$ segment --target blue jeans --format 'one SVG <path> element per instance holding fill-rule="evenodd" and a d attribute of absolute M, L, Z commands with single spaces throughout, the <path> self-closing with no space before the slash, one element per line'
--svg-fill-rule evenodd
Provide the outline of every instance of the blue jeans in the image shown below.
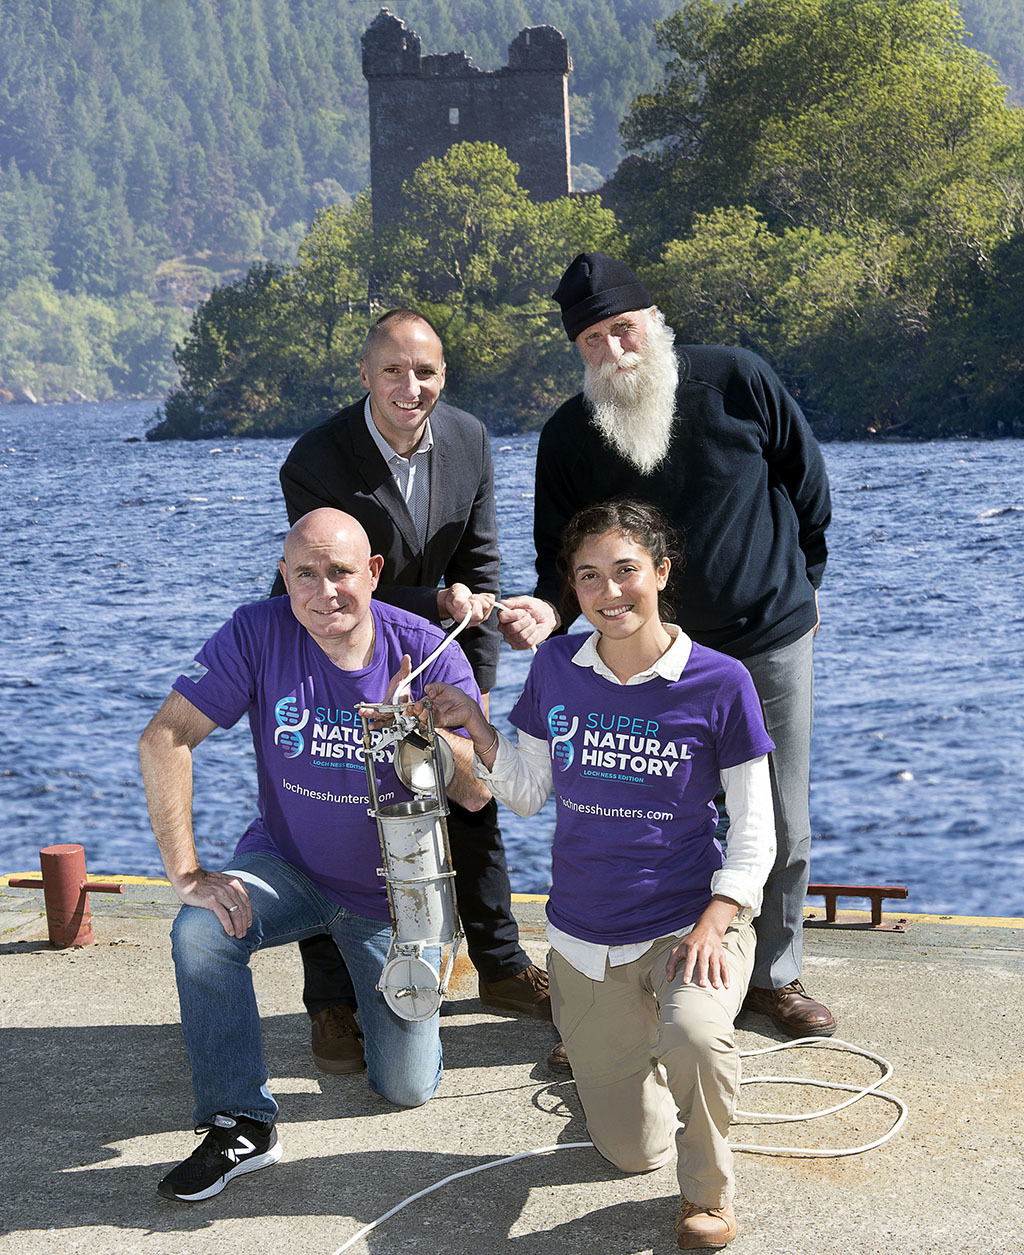
<path fill-rule="evenodd" d="M 194 1124 L 206 1124 L 219 1112 L 270 1122 L 279 1109 L 268 1088 L 259 1017 L 249 965 L 250 956 L 261 947 L 285 944 L 329 930 L 348 966 L 358 1000 L 369 1084 L 380 1096 L 401 1107 L 419 1106 L 435 1094 L 443 1072 L 437 1015 L 424 1022 L 408 1022 L 393 1014 L 376 988 L 391 937 L 390 924 L 352 913 L 326 897 L 301 871 L 271 854 L 251 853 L 236 855 L 224 870 L 244 881 L 253 906 L 253 922 L 245 938 L 229 937 L 211 910 L 185 905 L 176 917 L 171 934 L 183 1034 L 190 1060 L 196 1100 Z M 436 966 L 440 955 L 428 951 L 425 957 Z"/>

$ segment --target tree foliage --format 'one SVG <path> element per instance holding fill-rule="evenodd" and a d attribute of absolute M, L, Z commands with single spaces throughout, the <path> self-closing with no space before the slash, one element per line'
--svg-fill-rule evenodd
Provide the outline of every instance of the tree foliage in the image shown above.
<path fill-rule="evenodd" d="M 288 259 L 318 209 L 364 191 L 369 177 L 368 121 L 359 40 L 380 6 L 322 0 L 167 0 L 146 4 L 123 0 L 5 0 L 0 16 L 0 177 L 14 167 L 40 191 L 46 205 L 39 245 L 55 264 L 57 288 L 107 295 L 143 288 L 157 261 L 183 252 L 215 252 L 243 259 Z M 610 176 L 620 155 L 617 130 L 624 107 L 637 91 L 655 81 L 659 69 L 652 23 L 672 11 L 674 0 L 560 0 L 465 0 L 457 5 L 427 0 L 408 0 L 399 11 L 430 53 L 465 48 L 485 70 L 506 64 L 509 44 L 523 26 L 553 21 L 564 31 L 577 61 L 570 85 L 580 105 L 574 159 Z"/>
<path fill-rule="evenodd" d="M 1024 234 L 1018 234 L 995 248 L 987 266 L 976 269 L 962 286 L 945 290 L 937 299 L 930 332 L 908 407 L 920 413 L 932 412 L 934 433 L 954 435 L 966 430 L 979 430 L 991 435 L 1020 434 L 1024 401 L 1024 320 L 1021 316 L 1021 294 L 1024 289 Z M 943 398 L 941 408 L 935 405 L 936 396 Z"/>
<path fill-rule="evenodd" d="M 954 5 L 943 0 L 748 0 L 728 7 L 722 0 L 686 0 L 679 12 L 657 26 L 659 46 L 670 56 L 663 85 L 633 101 L 622 126 L 627 146 L 647 159 L 663 179 L 658 203 L 666 212 L 654 228 L 664 239 L 686 231 L 693 215 L 724 204 L 751 204 L 763 213 L 771 226 L 804 225 L 845 231 L 866 218 L 900 226 L 934 225 L 959 211 L 952 193 L 965 183 L 991 200 L 1002 194 L 996 180 L 1020 131 L 1019 119 L 1004 106 L 1005 90 L 989 61 L 964 45 L 964 26 Z"/>
<path fill-rule="evenodd" d="M 27 387 L 41 397 L 84 395 L 94 399 L 106 399 L 115 394 L 151 396 L 166 391 L 175 378 L 170 354 L 183 329 L 183 320 L 177 308 L 156 307 L 144 297 L 123 296 L 105 301 L 93 296 L 60 292 L 42 278 L 28 277 L 0 299 L 0 385 Z"/>
<path fill-rule="evenodd" d="M 591 199 L 532 206 L 501 156 L 481 149 L 421 169 L 409 189 L 409 212 L 399 227 L 373 240 L 367 218 L 367 121 L 359 39 L 379 7 L 367 0 L 167 0 L 141 5 L 122 0 L 4 0 L 0 27 L 0 386 L 27 383 L 48 396 L 162 391 L 170 375 L 169 346 L 186 308 L 197 318 L 181 346 L 182 374 L 164 416 L 193 431 L 298 430 L 355 392 L 353 367 L 368 317 L 367 302 L 426 304 L 443 328 L 450 358 L 449 393 L 497 424 L 538 421 L 576 373 L 547 296 L 574 249 L 626 247 L 682 331 L 750 343 L 772 357 L 825 431 L 934 431 L 937 388 L 949 388 L 962 430 L 1011 430 L 1019 418 L 1019 314 L 1012 308 L 1024 220 L 1021 110 L 1009 107 L 987 50 L 1023 100 L 1024 12 L 1017 0 L 963 0 L 963 20 L 954 0 L 683 0 L 599 0 L 404 0 L 396 9 L 430 52 L 464 48 L 486 70 L 506 63 L 508 43 L 523 26 L 550 21 L 566 34 L 572 55 L 573 159 L 587 186 L 598 187 L 620 159 L 619 120 L 630 156 L 615 173 L 612 202 L 625 231 Z"/>
<path fill-rule="evenodd" d="M 174 355 L 182 376 L 150 437 L 298 433 L 361 394 L 356 367 L 369 323 L 388 306 L 410 306 L 421 310 L 439 328 L 448 361 L 447 397 L 499 428 L 537 424 L 563 392 L 566 369 L 575 369 L 569 345 L 551 314 L 550 293 L 570 257 L 582 248 L 622 249 L 614 216 L 594 199 L 569 198 L 540 205 L 531 202 L 517 181 L 518 167 L 493 144 L 459 144 L 442 159 L 425 162 L 403 189 L 409 205 L 429 206 L 429 210 L 374 238 L 367 199 L 321 211 L 301 244 L 295 266 L 257 265 L 243 280 L 220 288 L 195 313 L 188 336 Z"/>
<path fill-rule="evenodd" d="M 289 263 L 319 209 L 350 203 L 366 186 L 369 177 L 368 124 L 360 39 L 380 5 L 364 0 L 159 0 L 144 4 L 129 0 L 4 0 L 0 17 L 0 302 L 28 279 L 46 282 L 58 304 L 69 294 L 95 297 L 117 313 L 148 298 L 154 306 L 139 323 L 140 344 L 150 317 L 160 319 L 176 301 L 191 309 L 197 285 L 207 292 L 226 275 L 232 281 L 261 259 Z M 588 187 L 610 176 L 620 155 L 617 125 L 628 99 L 658 77 L 653 21 L 671 12 L 675 0 L 464 0 L 458 4 L 408 0 L 396 8 L 432 53 L 465 48 L 484 70 L 506 64 L 509 44 L 523 26 L 553 21 L 565 32 L 577 62 L 570 85 L 578 105 L 573 156 Z M 10 359 L 0 363 L 0 384 L 23 382 Z M 38 344 L 39 363 L 60 358 L 61 346 Z M 148 372 L 146 388 L 157 390 L 169 363 Z M 185 270 L 190 282 L 163 284 L 164 276 Z M 102 388 L 113 386 L 113 367 Z"/>
<path fill-rule="evenodd" d="M 773 359 L 827 429 L 845 434 L 935 430 L 934 401 L 928 403 L 930 347 L 939 325 L 971 342 L 970 306 L 947 300 L 952 289 L 995 297 L 996 256 L 1024 231 L 1024 128 L 1021 110 L 1009 106 L 991 61 L 966 45 L 964 26 L 953 0 L 686 0 L 679 12 L 658 26 L 658 42 L 669 57 L 662 85 L 633 101 L 622 128 L 633 156 L 616 175 L 616 200 L 638 259 L 661 256 L 655 279 L 659 297 L 686 337 L 709 334 L 754 345 Z M 967 402 L 957 412 L 971 430 L 990 430 L 993 410 Z"/>

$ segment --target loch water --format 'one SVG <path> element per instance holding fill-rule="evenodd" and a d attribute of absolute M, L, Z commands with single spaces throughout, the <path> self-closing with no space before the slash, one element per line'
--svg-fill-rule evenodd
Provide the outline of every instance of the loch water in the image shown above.
<path fill-rule="evenodd" d="M 1024 916 L 1024 684 L 1024 440 L 824 445 L 833 491 L 834 518 L 816 649 L 816 716 L 811 795 L 814 881 L 907 885 L 907 911 Z M 268 590 L 286 525 L 276 474 L 291 441 L 269 440 L 145 443 L 154 402 L 6 407 L 0 411 L 4 554 L 0 596 L 0 873 L 37 871 L 39 847 L 58 842 L 82 842 L 91 874 L 161 874 L 160 861 L 148 825 L 136 754 L 137 735 L 200 645 L 241 602 L 260 599 Z M 255 807 L 255 777 L 245 722 L 210 737 L 196 754 L 195 825 L 200 858 L 211 866 L 226 860 Z M 493 438 L 505 594 L 531 590 L 534 435 Z M 525 893 L 548 889 L 551 803 L 528 820 L 501 812 L 513 889 Z M 522 687 L 530 657 L 504 648 L 491 711 L 500 721 Z"/>

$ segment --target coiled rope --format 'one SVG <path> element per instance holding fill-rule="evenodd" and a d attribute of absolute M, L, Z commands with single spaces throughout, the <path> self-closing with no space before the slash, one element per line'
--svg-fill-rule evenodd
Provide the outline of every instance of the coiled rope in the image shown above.
<path fill-rule="evenodd" d="M 882 1136 L 867 1144 L 850 1148 L 818 1148 L 785 1147 L 730 1143 L 732 1151 L 791 1157 L 837 1157 L 858 1154 L 877 1148 L 893 1137 L 907 1119 L 908 1109 L 903 1100 L 878 1088 L 894 1075 L 893 1065 L 881 1056 L 841 1040 L 816 1038 L 799 1038 L 760 1049 L 741 1052 L 741 1058 L 750 1058 L 796 1048 L 835 1049 L 867 1058 L 882 1067 L 882 1075 L 869 1085 L 859 1086 L 800 1077 L 767 1075 L 743 1078 L 741 1084 L 795 1084 L 850 1092 L 853 1096 L 828 1108 L 799 1114 L 765 1113 L 737 1110 L 734 1116 L 753 1121 L 785 1123 L 815 1119 L 838 1112 L 867 1096 L 873 1096 L 895 1105 L 900 1110 L 896 1121 Z M 591 1141 L 561 1143 L 513 1154 L 454 1173 L 411 1195 L 359 1230 L 332 1254 L 341 1255 L 361 1239 L 410 1204 L 457 1180 L 524 1159 L 567 1149 L 594 1147 Z"/>

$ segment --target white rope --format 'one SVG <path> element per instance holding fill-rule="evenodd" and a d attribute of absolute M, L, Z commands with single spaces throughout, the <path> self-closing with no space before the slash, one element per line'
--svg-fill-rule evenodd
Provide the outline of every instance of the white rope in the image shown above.
<path fill-rule="evenodd" d="M 827 1109 L 796 1115 L 785 1113 L 759 1113 L 737 1110 L 733 1117 L 744 1117 L 761 1122 L 788 1122 L 825 1116 L 841 1110 L 857 1101 L 859 1097 L 875 1091 L 892 1076 L 894 1070 L 891 1064 L 881 1056 L 838 1039 L 800 1038 L 761 1049 L 741 1053 L 741 1058 L 748 1058 L 775 1052 L 781 1049 L 805 1046 L 809 1048 L 835 1048 L 867 1058 L 878 1064 L 883 1070 L 882 1075 L 874 1082 L 863 1088 L 855 1086 L 845 1087 L 835 1083 L 790 1076 L 761 1076 L 744 1078 L 742 1084 L 767 1083 L 789 1083 L 813 1085 L 825 1088 L 846 1088 L 856 1092 L 857 1096 Z"/>
<path fill-rule="evenodd" d="M 902 1100 L 877 1088 L 893 1075 L 893 1066 L 881 1056 L 841 1040 L 816 1038 L 801 1038 L 741 1053 L 743 1059 L 794 1048 L 836 1049 L 868 1058 L 883 1068 L 883 1075 L 865 1087 L 798 1077 L 757 1076 L 743 1079 L 741 1084 L 773 1083 L 780 1084 L 797 1084 L 850 1092 L 855 1096 L 826 1109 L 797 1115 L 736 1111 L 735 1116 L 755 1121 L 794 1122 L 817 1118 L 837 1112 L 868 1095 L 895 1104 L 901 1113 L 888 1131 L 874 1141 L 858 1147 L 835 1149 L 816 1149 L 729 1143 L 733 1151 L 791 1157 L 839 1157 L 863 1153 L 884 1144 L 901 1128 L 907 1117 L 908 1107 Z M 350 1237 L 333 1255 L 341 1255 L 356 1242 L 410 1204 L 454 1181 L 526 1158 L 573 1148 L 593 1148 L 591 1141 L 558 1144 L 521 1152 L 472 1167 L 450 1175 L 403 1200 Z"/>
<path fill-rule="evenodd" d="M 428 1187 L 410 1196 L 373 1221 L 363 1227 L 333 1253 L 339 1255 L 350 1248 L 355 1242 L 369 1233 L 378 1226 L 413 1202 L 456 1180 L 529 1157 L 537 1156 L 568 1148 L 592 1147 L 592 1142 L 581 1142 L 563 1143 L 518 1153 L 472 1167 L 450 1175 Z"/>
<path fill-rule="evenodd" d="M 867 1096 L 872 1096 L 896 1105 L 899 1112 L 897 1119 L 882 1136 L 867 1144 L 850 1148 L 815 1148 L 766 1146 L 756 1144 L 730 1143 L 732 1151 L 792 1157 L 840 1157 L 863 1153 L 884 1144 L 903 1126 L 909 1111 L 903 1100 L 879 1089 L 894 1073 L 892 1064 L 879 1055 L 841 1040 L 816 1038 L 800 1038 L 756 1050 L 741 1052 L 741 1058 L 748 1058 L 794 1048 L 836 1049 L 870 1059 L 883 1069 L 882 1074 L 870 1085 L 860 1086 L 800 1077 L 769 1075 L 743 1078 L 740 1084 L 795 1084 L 848 1092 L 854 1096 L 829 1108 L 798 1114 L 766 1113 L 737 1110 L 733 1116 L 756 1122 L 794 1122 L 818 1118 L 838 1112 Z"/>
<path fill-rule="evenodd" d="M 469 609 L 463 619 L 429 656 L 398 685 L 390 703 L 397 705 L 414 680 L 450 645 L 467 625 L 472 615 L 472 609 Z"/>
<path fill-rule="evenodd" d="M 399 683 L 391 700 L 392 704 L 398 705 L 414 681 L 456 638 L 468 624 L 473 610 L 469 609 L 463 619 L 430 655 L 407 677 Z M 497 601 L 493 604 L 495 609 L 510 610 L 508 606 L 501 601 Z M 532 644 L 530 648 L 533 653 L 537 653 L 537 646 Z"/>

